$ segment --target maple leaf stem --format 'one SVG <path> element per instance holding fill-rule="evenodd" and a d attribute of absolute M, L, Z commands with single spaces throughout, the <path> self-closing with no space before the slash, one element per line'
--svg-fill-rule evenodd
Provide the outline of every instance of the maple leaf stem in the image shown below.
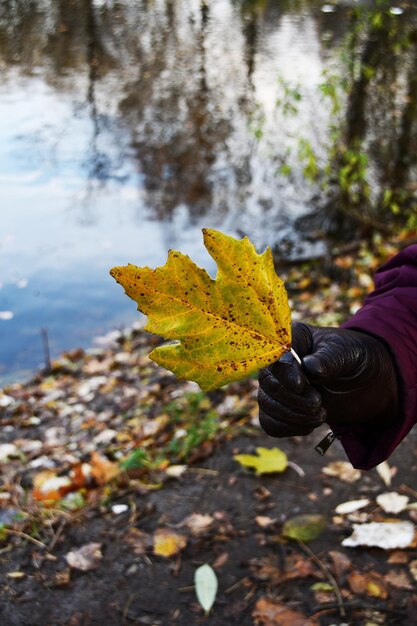
<path fill-rule="evenodd" d="M 293 348 L 290 348 L 290 351 L 291 353 L 299 364 L 301 367 L 302 363 L 300 358 Z"/>

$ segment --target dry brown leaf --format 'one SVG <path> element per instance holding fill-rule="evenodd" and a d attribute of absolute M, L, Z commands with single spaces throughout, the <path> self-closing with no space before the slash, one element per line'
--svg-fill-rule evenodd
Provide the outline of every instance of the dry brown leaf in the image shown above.
<path fill-rule="evenodd" d="M 95 451 L 91 455 L 91 461 L 90 459 L 91 469 L 91 474 L 96 480 L 99 485 L 103 485 L 106 484 L 116 477 L 120 473 L 119 465 L 108 460 L 107 458 Z"/>
<path fill-rule="evenodd" d="M 187 543 L 185 536 L 167 528 L 158 528 L 154 535 L 154 542 L 153 551 L 155 555 L 166 557 L 172 556 L 184 549 Z"/>
<path fill-rule="evenodd" d="M 285 580 L 291 579 L 312 577 L 321 578 L 321 574 L 311 559 L 305 558 L 301 556 L 295 555 L 290 555 L 286 560 Z"/>
<path fill-rule="evenodd" d="M 401 571 L 391 571 L 385 575 L 385 581 L 389 583 L 392 587 L 400 589 L 408 590 L 412 590 L 414 587 L 406 573 L 407 572 Z"/>
<path fill-rule="evenodd" d="M 389 557 L 387 561 L 390 564 L 404 564 L 408 563 L 409 559 L 409 555 L 406 553 L 402 551 L 397 550 L 393 552 L 392 552 Z"/>
<path fill-rule="evenodd" d="M 351 561 L 346 554 L 332 549 L 329 553 L 332 561 L 332 570 L 338 582 L 342 582 L 341 581 L 344 575 L 347 571 L 351 569 L 352 565 Z"/>
<path fill-rule="evenodd" d="M 225 553 L 220 554 L 215 560 L 212 565 L 213 569 L 219 569 L 227 562 L 229 558 L 229 554 L 227 552 L 223 552 Z"/>
<path fill-rule="evenodd" d="M 102 543 L 92 543 L 86 544 L 77 549 L 72 550 L 65 555 L 65 558 L 68 564 L 74 569 L 85 571 L 93 570 L 98 568 L 102 559 L 102 554 L 101 549 Z"/>
<path fill-rule="evenodd" d="M 137 528 L 132 527 L 128 531 L 124 537 L 124 541 L 131 546 L 133 550 L 136 555 L 143 555 L 152 548 L 152 537 L 146 533 Z"/>
<path fill-rule="evenodd" d="M 275 557 L 274 556 L 251 560 L 250 566 L 251 576 L 255 579 L 261 581 L 267 581 L 271 584 L 278 585 L 283 579 L 282 571 L 278 565 Z"/>
<path fill-rule="evenodd" d="M 257 524 L 260 528 L 264 529 L 268 528 L 274 524 L 277 520 L 269 517 L 270 516 L 257 516 L 256 515 L 255 520 Z"/>
<path fill-rule="evenodd" d="M 409 570 L 414 580 L 417 581 L 417 560 L 414 560 L 410 562 L 409 566 Z"/>
<path fill-rule="evenodd" d="M 252 613 L 256 626 L 319 626 L 319 622 L 314 618 L 310 618 L 298 611 L 289 608 L 285 604 L 273 602 L 262 596 L 257 602 Z"/>
<path fill-rule="evenodd" d="M 349 586 L 354 593 L 385 599 L 389 597 L 387 585 L 383 577 L 375 572 L 367 573 L 362 573 L 354 571 L 347 578 Z"/>

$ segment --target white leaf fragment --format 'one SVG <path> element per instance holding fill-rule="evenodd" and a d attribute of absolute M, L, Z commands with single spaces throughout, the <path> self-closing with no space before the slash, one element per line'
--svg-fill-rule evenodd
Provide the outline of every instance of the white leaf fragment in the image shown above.
<path fill-rule="evenodd" d="M 182 476 L 188 468 L 188 466 L 186 465 L 180 465 L 176 464 L 178 465 L 172 465 L 168 467 L 167 467 L 165 471 L 168 476 L 172 478 L 178 478 Z"/>
<path fill-rule="evenodd" d="M 406 548 L 412 544 L 414 537 L 415 529 L 414 524 L 408 521 L 403 521 L 399 522 L 373 522 L 362 524 L 353 524 L 353 534 L 341 542 L 344 547 L 355 547 L 360 546 L 379 547 L 386 550 Z"/>
<path fill-rule="evenodd" d="M 15 404 L 15 400 L 13 397 L 3 393 L 0 393 L 0 407 L 2 408 L 6 408 L 10 406 Z"/>
<path fill-rule="evenodd" d="M 391 469 L 387 461 L 384 461 L 375 468 L 380 477 L 383 481 L 388 488 L 391 484 Z"/>
<path fill-rule="evenodd" d="M 409 497 L 395 492 L 387 492 L 377 496 L 376 501 L 381 508 L 387 513 L 397 514 L 405 510 L 409 502 Z"/>
<path fill-rule="evenodd" d="M 101 543 L 90 543 L 84 545 L 77 549 L 73 549 L 65 555 L 65 559 L 71 568 L 83 571 L 88 571 L 98 568 L 102 559 Z"/>
<path fill-rule="evenodd" d="M 0 463 L 4 463 L 9 461 L 11 458 L 16 457 L 20 454 L 15 444 L 7 443 L 5 443 L 0 445 Z"/>
<path fill-rule="evenodd" d="M 355 482 L 361 478 L 361 474 L 360 470 L 353 468 L 349 462 L 345 461 L 336 461 L 330 463 L 322 468 L 322 472 L 327 475 L 338 478 L 343 481 L 349 483 Z"/>
<path fill-rule="evenodd" d="M 204 533 L 213 525 L 214 519 L 211 515 L 205 514 L 193 513 L 188 516 L 184 521 L 184 525 L 188 527 L 192 533 L 197 536 Z"/>
<path fill-rule="evenodd" d="M 213 605 L 217 594 L 218 582 L 216 575 L 214 571 L 209 564 L 205 564 L 196 569 L 194 578 L 196 595 L 199 602 L 207 615 Z"/>
<path fill-rule="evenodd" d="M 340 515 L 344 515 L 352 513 L 360 509 L 366 507 L 370 503 L 369 499 L 362 498 L 362 499 L 348 501 L 340 504 L 335 507 L 335 512 Z"/>

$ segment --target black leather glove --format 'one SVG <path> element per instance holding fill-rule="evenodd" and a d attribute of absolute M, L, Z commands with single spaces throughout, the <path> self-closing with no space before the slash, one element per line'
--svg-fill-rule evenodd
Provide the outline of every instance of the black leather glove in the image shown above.
<path fill-rule="evenodd" d="M 348 329 L 314 327 L 303 323 L 295 323 L 292 327 L 292 347 L 302 360 L 302 368 L 290 353 L 286 353 L 279 361 L 259 372 L 259 394 L 260 424 L 267 434 L 276 437 L 283 437 L 308 434 L 325 421 L 334 429 L 356 424 L 375 423 L 383 429 L 395 420 L 398 413 L 398 384 L 392 356 L 384 342 L 366 333 Z"/>

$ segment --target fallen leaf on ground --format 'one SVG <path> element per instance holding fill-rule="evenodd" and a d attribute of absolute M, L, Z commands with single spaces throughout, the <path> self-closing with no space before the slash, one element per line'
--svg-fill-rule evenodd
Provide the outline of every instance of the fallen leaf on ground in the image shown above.
<path fill-rule="evenodd" d="M 333 592 L 335 588 L 332 584 L 325 582 L 317 582 L 310 586 L 311 590 L 316 591 L 328 593 Z"/>
<path fill-rule="evenodd" d="M 156 348 L 149 357 L 181 378 L 196 381 L 204 391 L 211 390 L 240 379 L 277 360 L 291 345 L 291 317 L 284 283 L 275 273 L 273 257 L 269 247 L 262 255 L 257 254 L 253 245 L 247 237 L 238 240 L 214 230 L 204 229 L 204 244 L 218 266 L 217 278 L 213 281 L 206 271 L 198 267 L 188 256 L 173 250 L 169 251 L 166 264 L 153 270 L 148 267 L 140 268 L 130 264 L 124 267 L 114 267 L 110 274 L 124 287 L 126 294 L 138 303 L 138 309 L 148 316 L 147 331 L 182 342 Z"/>
<path fill-rule="evenodd" d="M 33 497 L 37 500 L 46 502 L 47 501 L 53 502 L 61 499 L 63 496 L 74 488 L 72 480 L 67 476 L 58 476 L 52 471 L 46 470 L 41 472 L 34 477 L 33 484 L 34 485 L 32 493 Z"/>
<path fill-rule="evenodd" d="M 354 468 L 349 462 L 345 461 L 336 461 L 329 464 L 322 468 L 322 472 L 327 475 L 338 478 L 343 481 L 349 483 L 355 482 L 361 478 L 361 474 L 360 470 Z"/>
<path fill-rule="evenodd" d="M 398 550 L 391 553 L 387 561 L 390 564 L 403 564 L 408 563 L 409 559 L 409 555 L 407 553 Z"/>
<path fill-rule="evenodd" d="M 336 506 L 335 512 L 340 515 L 344 515 L 352 513 L 356 511 L 369 505 L 370 501 L 369 499 L 362 499 L 358 500 L 353 500 L 342 503 Z"/>
<path fill-rule="evenodd" d="M 389 583 L 392 587 L 400 589 L 412 590 L 414 587 L 406 573 L 407 572 L 401 571 L 391 571 L 385 575 L 385 581 Z"/>
<path fill-rule="evenodd" d="M 260 485 L 254 490 L 253 494 L 256 499 L 262 502 L 270 498 L 272 494 L 271 493 L 265 486 L 261 485 Z"/>
<path fill-rule="evenodd" d="M 256 515 L 255 520 L 257 524 L 260 528 L 265 529 L 273 525 L 278 520 L 269 517 L 267 516 L 257 516 Z"/>
<path fill-rule="evenodd" d="M 168 466 L 165 470 L 165 473 L 171 478 L 178 478 L 180 477 L 187 471 L 188 467 L 187 465 L 183 465 L 175 464 L 177 465 L 172 465 Z"/>
<path fill-rule="evenodd" d="M 185 518 L 182 524 L 189 528 L 192 533 L 197 536 L 203 534 L 213 525 L 214 519 L 212 516 L 207 514 L 194 513 Z"/>
<path fill-rule="evenodd" d="M 408 547 L 413 543 L 415 531 L 415 527 L 411 522 L 405 521 L 399 522 L 372 522 L 364 524 L 353 524 L 353 534 L 342 541 L 342 545 L 348 547 L 366 546 L 373 547 L 379 547 L 386 550 L 395 549 L 399 549 Z"/>
<path fill-rule="evenodd" d="M 395 492 L 389 492 L 378 495 L 376 498 L 376 501 L 381 508 L 387 513 L 398 514 L 406 509 L 409 501 L 409 497 Z"/>
<path fill-rule="evenodd" d="M 297 555 L 289 555 L 286 560 L 285 567 L 285 574 L 284 576 L 285 580 L 294 579 L 313 577 L 320 578 L 322 573 L 317 568 L 314 562 L 309 558 Z"/>
<path fill-rule="evenodd" d="M 326 526 L 326 521 L 323 516 L 315 514 L 307 514 L 303 515 L 297 515 L 287 520 L 284 524 L 282 531 L 282 536 L 289 538 L 299 540 L 306 542 L 310 541 L 318 537 L 322 533 Z"/>
<path fill-rule="evenodd" d="M 345 573 L 352 568 L 352 563 L 348 556 L 342 552 L 334 550 L 329 551 L 329 555 L 332 561 L 332 570 L 338 582 L 342 582 L 341 581 Z"/>
<path fill-rule="evenodd" d="M 417 581 L 417 560 L 414 560 L 410 562 L 409 566 L 409 570 L 414 580 Z"/>
<path fill-rule="evenodd" d="M 167 528 L 158 528 L 154 535 L 154 540 L 153 551 L 155 555 L 166 557 L 172 556 L 184 549 L 187 543 L 185 536 Z"/>
<path fill-rule="evenodd" d="M 255 607 L 252 613 L 256 626 L 318 626 L 319 622 L 314 618 L 310 618 L 298 611 L 291 609 L 285 604 L 274 602 L 262 596 L 256 603 Z"/>
<path fill-rule="evenodd" d="M 196 569 L 194 577 L 196 595 L 199 602 L 206 614 L 208 614 L 214 603 L 217 594 L 218 584 L 217 576 L 212 568 L 209 564 L 205 564 Z"/>
<path fill-rule="evenodd" d="M 124 541 L 131 546 L 135 554 L 142 555 L 152 548 L 153 542 L 152 537 L 148 534 L 137 528 L 132 527 L 128 530 L 124 537 Z"/>
<path fill-rule="evenodd" d="M 70 567 L 82 571 L 90 571 L 98 568 L 102 559 L 101 543 L 90 543 L 84 545 L 77 549 L 72 550 L 65 555 L 65 558 Z"/>
<path fill-rule="evenodd" d="M 349 586 L 353 592 L 358 594 L 367 595 L 378 598 L 385 599 L 389 596 L 388 592 L 387 585 L 381 575 L 374 572 L 368 573 L 352 572 L 347 578 Z"/>
<path fill-rule="evenodd" d="M 91 455 L 91 461 L 90 459 L 91 469 L 91 474 L 96 480 L 99 485 L 103 485 L 108 483 L 118 475 L 120 471 L 118 464 L 112 462 L 102 455 L 95 451 L 93 451 Z"/>
<path fill-rule="evenodd" d="M 20 453 L 16 445 L 15 444 L 7 443 L 3 443 L 5 444 L 0 444 L 0 463 L 7 463 L 11 459 L 15 457 L 18 457 Z"/>
<path fill-rule="evenodd" d="M 388 487 L 391 485 L 391 481 L 392 477 L 391 469 L 387 461 L 384 461 L 375 468 L 378 474 L 383 481 L 386 486 Z"/>
<path fill-rule="evenodd" d="M 269 556 L 258 559 L 252 559 L 250 562 L 250 567 L 251 577 L 260 581 L 266 581 L 270 584 L 277 585 L 283 580 L 283 574 L 275 556 Z"/>
<path fill-rule="evenodd" d="M 220 554 L 213 563 L 213 567 L 214 569 L 218 569 L 220 568 L 227 562 L 229 558 L 229 554 L 227 552 L 223 552 L 225 553 Z"/>
<path fill-rule="evenodd" d="M 267 449 L 269 448 L 258 447 L 256 450 L 257 455 L 243 454 L 234 455 L 234 459 L 243 466 L 255 469 L 257 475 L 260 475 L 268 473 L 281 473 L 286 470 L 288 463 L 286 454 L 278 448 Z"/>
<path fill-rule="evenodd" d="M 14 580 L 18 580 L 24 578 L 26 575 L 26 573 L 21 571 L 12 571 L 7 573 L 7 577 Z"/>

